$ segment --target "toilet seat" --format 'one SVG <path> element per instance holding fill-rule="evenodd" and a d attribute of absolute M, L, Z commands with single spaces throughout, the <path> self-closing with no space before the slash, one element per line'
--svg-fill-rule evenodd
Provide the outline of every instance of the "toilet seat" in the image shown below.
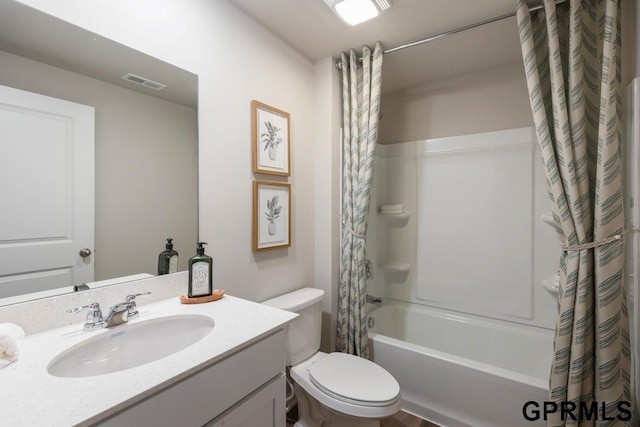
<path fill-rule="evenodd" d="M 370 406 L 387 406 L 398 400 L 400 391 L 399 384 L 388 372 L 378 365 L 363 358 L 348 354 L 335 352 L 328 354 L 308 368 L 309 378 L 314 385 L 329 395 L 337 399 L 357 405 Z"/>
<path fill-rule="evenodd" d="M 347 355 L 340 353 L 327 353 L 317 352 L 308 359 L 292 367 L 290 371 L 292 378 L 297 385 L 301 387 L 311 396 L 327 407 L 337 412 L 357 417 L 370 418 L 382 418 L 390 416 L 400 410 L 400 396 L 398 383 L 387 371 L 371 362 L 365 361 L 373 365 L 373 372 L 367 369 L 368 375 L 355 381 L 347 381 L 357 385 L 351 385 L 357 393 L 351 393 L 347 384 L 344 389 L 334 384 L 330 384 L 331 380 L 323 378 L 324 370 L 333 371 L 333 378 L 345 373 L 344 369 L 348 369 L 350 360 L 347 361 L 347 368 L 340 364 L 345 361 L 338 362 L 339 366 L 330 361 L 337 357 L 332 355 L 342 355 L 358 359 L 357 356 Z M 362 392 L 363 389 L 374 389 L 367 380 L 377 377 L 379 375 L 383 377 L 389 376 L 392 381 L 383 383 L 382 387 L 374 387 L 382 392 L 372 399 L 373 394 L 369 395 Z M 311 369 L 315 365 L 331 355 L 331 358 L 317 369 Z M 314 372 L 315 378 L 311 379 L 310 370 Z M 380 369 L 383 373 L 382 375 L 376 368 Z M 360 394 L 356 390 L 361 390 Z"/>

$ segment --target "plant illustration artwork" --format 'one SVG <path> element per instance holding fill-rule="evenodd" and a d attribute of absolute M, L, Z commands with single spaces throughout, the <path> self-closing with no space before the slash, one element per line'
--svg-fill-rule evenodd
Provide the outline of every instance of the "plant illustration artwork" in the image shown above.
<path fill-rule="evenodd" d="M 276 195 L 266 202 L 268 211 L 264 212 L 269 222 L 268 227 L 268 234 L 272 236 L 276 234 L 277 230 L 277 226 L 275 220 L 279 217 L 282 210 L 282 206 L 278 206 L 278 196 Z"/>
<path fill-rule="evenodd" d="M 276 135 L 281 129 L 277 127 L 269 121 L 267 121 L 264 123 L 267 129 L 267 132 L 261 134 L 262 141 L 265 145 L 264 150 L 267 151 L 270 159 L 275 161 L 277 158 L 277 151 L 279 144 L 283 141 L 282 137 Z"/>
<path fill-rule="evenodd" d="M 252 140 L 253 162 L 253 172 L 257 173 L 282 176 L 290 176 L 291 133 L 290 114 L 284 111 L 253 99 L 252 104 Z M 264 208 L 263 204 L 260 209 Z"/>
<path fill-rule="evenodd" d="M 270 181 L 254 180 L 253 185 L 253 248 L 254 252 L 289 247 L 291 246 L 291 184 L 287 183 Z"/>

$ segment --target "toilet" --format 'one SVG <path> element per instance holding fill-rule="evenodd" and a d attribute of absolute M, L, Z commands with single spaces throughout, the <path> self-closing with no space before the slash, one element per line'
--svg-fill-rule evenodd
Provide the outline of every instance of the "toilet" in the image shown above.
<path fill-rule="evenodd" d="M 381 367 L 370 361 L 357 356 L 336 352 L 327 354 L 319 351 L 320 343 L 322 309 L 321 305 L 324 291 L 312 288 L 305 288 L 262 302 L 267 305 L 300 314 L 288 324 L 286 343 L 286 363 L 294 383 L 295 395 L 297 399 L 299 420 L 294 427 L 379 427 L 381 419 L 391 416 L 400 410 L 400 387 L 394 377 Z"/>

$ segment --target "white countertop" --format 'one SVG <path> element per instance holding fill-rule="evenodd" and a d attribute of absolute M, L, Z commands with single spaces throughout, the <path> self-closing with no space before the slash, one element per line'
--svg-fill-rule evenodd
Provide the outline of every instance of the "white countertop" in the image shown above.
<path fill-rule="evenodd" d="M 298 315 L 264 305 L 225 295 L 221 300 L 204 304 L 182 305 L 177 297 L 138 307 L 141 315 L 129 322 L 134 323 L 169 315 L 186 314 L 198 314 L 208 316 L 215 320 L 215 327 L 205 338 L 174 354 L 138 367 L 103 375 L 79 378 L 61 378 L 50 375 L 47 371 L 47 366 L 52 359 L 63 351 L 89 338 L 127 326 L 121 325 L 108 330 L 82 331 L 83 322 L 27 336 L 22 347 L 19 360 L 0 370 L 0 426 L 63 426 L 92 424 L 196 372 L 257 341 L 283 326 Z"/>

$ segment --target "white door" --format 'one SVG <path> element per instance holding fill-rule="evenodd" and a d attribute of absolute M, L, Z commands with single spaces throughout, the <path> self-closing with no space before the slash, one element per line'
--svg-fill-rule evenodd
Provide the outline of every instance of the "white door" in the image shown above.
<path fill-rule="evenodd" d="M 93 281 L 94 219 L 94 107 L 87 106 L 7 87 L 0 85 L 0 298 Z M 88 248 L 93 254 L 82 258 L 80 251 Z"/>

